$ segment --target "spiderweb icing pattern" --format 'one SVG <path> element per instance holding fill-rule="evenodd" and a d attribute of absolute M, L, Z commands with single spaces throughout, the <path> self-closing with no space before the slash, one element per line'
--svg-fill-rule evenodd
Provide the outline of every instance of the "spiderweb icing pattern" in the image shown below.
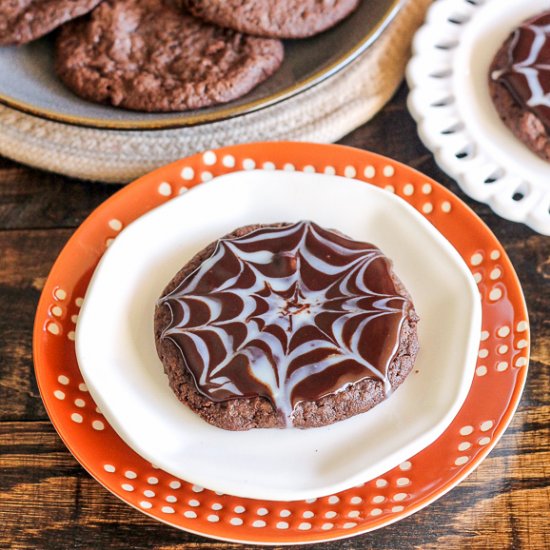
<path fill-rule="evenodd" d="M 160 301 L 170 308 L 172 320 L 160 336 L 176 343 L 200 391 L 216 401 L 245 396 L 261 395 L 269 399 L 280 413 L 289 419 L 294 407 L 309 387 L 314 387 L 319 395 L 340 389 L 349 383 L 368 377 L 381 380 L 386 390 L 391 389 L 385 369 L 398 348 L 400 327 L 409 301 L 397 292 L 389 273 L 389 263 L 379 249 L 367 243 L 359 243 L 306 220 L 295 224 L 260 229 L 238 238 L 220 240 L 211 256 Z"/>

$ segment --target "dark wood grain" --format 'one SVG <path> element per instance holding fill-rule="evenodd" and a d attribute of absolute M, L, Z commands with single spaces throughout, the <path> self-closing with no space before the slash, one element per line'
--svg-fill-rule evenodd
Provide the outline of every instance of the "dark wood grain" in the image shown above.
<path fill-rule="evenodd" d="M 93 209 L 119 188 L 111 185 L 78 181 L 26 168 L 6 159 L 0 159 L 0 364 L 0 548 L 106 548 L 167 549 L 253 548 L 248 546 L 212 541 L 162 525 L 122 503 L 91 478 L 68 452 L 48 420 L 37 389 L 33 373 L 31 341 L 34 312 L 42 286 L 54 260 L 72 232 Z M 407 163 L 448 186 L 476 211 L 501 240 L 516 268 L 526 296 L 532 328 L 532 361 L 523 399 L 509 429 L 492 453 L 470 477 L 434 504 L 399 523 L 353 539 L 306 547 L 344 549 L 367 548 L 403 549 L 414 548 L 484 548 L 550 549 L 550 484 L 550 325 L 548 311 L 550 279 L 550 240 L 521 225 L 498 218 L 485 206 L 469 199 L 438 167 L 416 136 L 415 126 L 405 107 L 406 91 L 404 87 L 375 119 L 344 138 L 342 143 L 379 152 Z"/>

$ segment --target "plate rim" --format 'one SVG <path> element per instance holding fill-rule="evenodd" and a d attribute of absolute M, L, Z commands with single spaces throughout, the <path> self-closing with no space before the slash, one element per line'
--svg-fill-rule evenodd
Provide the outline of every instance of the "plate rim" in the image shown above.
<path fill-rule="evenodd" d="M 324 68 L 319 69 L 309 76 L 265 97 L 250 101 L 242 105 L 232 106 L 230 102 L 224 105 L 217 111 L 210 113 L 205 113 L 200 109 L 181 112 L 172 118 L 146 121 L 126 121 L 101 119 L 92 117 L 63 114 L 56 110 L 38 107 L 30 103 L 22 101 L 0 92 L 0 104 L 26 114 L 52 122 L 91 129 L 108 130 L 142 131 L 147 130 L 165 130 L 185 128 L 189 128 L 210 123 L 221 122 L 263 110 L 305 92 L 341 71 L 363 53 L 374 43 L 393 20 L 406 0 L 385 0 L 387 5 L 383 15 L 363 38 L 345 53 Z"/>
<path fill-rule="evenodd" d="M 435 501 L 463 480 L 478 466 L 497 443 L 509 424 L 519 403 L 527 375 L 530 337 L 527 310 L 524 295 L 516 273 L 511 262 L 497 238 L 483 221 L 463 201 L 432 179 L 415 169 L 382 155 L 346 146 L 338 145 L 311 144 L 295 142 L 276 142 L 271 143 L 254 143 L 221 148 L 216 152 L 226 154 L 238 151 L 240 157 L 246 157 L 245 150 L 252 157 L 258 154 L 258 147 L 265 148 L 272 152 L 279 148 L 300 151 L 289 155 L 297 157 L 304 156 L 303 148 L 308 147 L 318 154 L 330 157 L 330 151 L 339 150 L 342 155 L 347 151 L 354 154 L 357 160 L 361 157 L 366 161 L 385 163 L 399 169 L 405 169 L 417 178 L 437 187 L 448 198 L 459 204 L 461 209 L 475 220 L 476 224 L 500 254 L 510 278 L 510 284 L 516 294 L 515 308 L 521 313 L 527 345 L 519 354 L 525 361 L 523 368 L 518 370 L 512 392 L 498 421 L 489 444 L 483 447 L 469 463 L 446 480 L 441 488 L 432 490 L 415 505 L 411 506 L 387 519 L 371 520 L 371 524 L 367 527 L 360 525 L 346 532 L 328 532 L 309 534 L 305 531 L 296 531 L 291 538 L 288 533 L 281 532 L 282 540 L 263 535 L 259 531 L 256 537 L 242 538 L 215 534 L 215 524 L 213 524 L 214 532 L 191 528 L 173 523 L 136 506 L 126 499 L 124 494 L 117 492 L 96 476 L 86 465 L 86 460 L 81 458 L 78 446 L 73 447 L 56 422 L 57 414 L 50 405 L 53 401 L 50 397 L 46 398 L 40 375 L 40 362 L 46 360 L 38 354 L 42 345 L 40 339 L 45 329 L 41 315 L 46 316 L 50 297 L 46 295 L 46 290 L 53 290 L 51 278 L 59 263 L 60 258 L 68 245 L 77 241 L 83 231 L 82 225 L 75 231 L 58 256 L 47 278 L 38 305 L 33 332 L 33 348 L 35 372 L 40 393 L 50 420 L 68 449 L 90 475 L 117 497 L 138 510 L 162 522 L 191 533 L 220 540 L 245 543 L 286 545 L 311 543 L 342 539 L 372 531 L 405 518 Z M 118 200 L 140 186 L 145 186 L 152 175 L 157 175 L 168 168 L 175 168 L 184 161 L 198 160 L 203 154 L 197 154 L 166 166 L 138 179 L 130 186 L 123 188 L 96 208 L 86 219 L 103 214 L 113 202 L 115 195 Z"/>

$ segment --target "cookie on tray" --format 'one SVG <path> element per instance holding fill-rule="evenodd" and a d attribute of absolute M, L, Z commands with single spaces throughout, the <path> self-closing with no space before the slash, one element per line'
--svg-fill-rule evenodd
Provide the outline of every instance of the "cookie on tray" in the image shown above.
<path fill-rule="evenodd" d="M 243 32 L 259 36 L 282 38 L 305 38 L 322 32 L 335 25 L 352 13 L 357 7 L 360 0 L 183 0 L 179 0 L 198 17 L 221 26 L 230 28 Z"/>
<path fill-rule="evenodd" d="M 311 221 L 289 224 L 255 225 L 240 228 L 206 247 L 179 271 L 164 290 L 155 310 L 155 342 L 171 388 L 179 399 L 209 423 L 228 430 L 247 430 L 252 428 L 315 427 L 327 425 L 369 410 L 390 395 L 405 379 L 412 369 L 418 351 L 417 316 L 408 293 L 392 270 L 391 261 L 374 245 L 353 240 L 336 231 L 324 229 Z"/>
<path fill-rule="evenodd" d="M 13 1 L 5 0 L 0 3 L 0 45 L 21 45 L 42 37 L 64 23 L 87 13 L 99 4 L 103 0 L 21 0 Z"/>
<path fill-rule="evenodd" d="M 491 97 L 500 117 L 513 134 L 538 156 L 546 161 L 550 161 L 550 79 L 550 11 L 546 11 L 526 21 L 513 31 L 498 51 L 490 66 L 489 77 L 489 85 Z"/>
<path fill-rule="evenodd" d="M 205 23 L 177 7 L 172 0 L 106 0 L 87 16 L 63 26 L 56 43 L 56 71 L 63 82 L 78 95 L 89 100 L 140 111 L 153 112 L 170 112 L 201 108 L 231 101 L 244 95 L 271 75 L 282 63 L 284 52 L 282 43 L 278 40 L 253 37 Z"/>

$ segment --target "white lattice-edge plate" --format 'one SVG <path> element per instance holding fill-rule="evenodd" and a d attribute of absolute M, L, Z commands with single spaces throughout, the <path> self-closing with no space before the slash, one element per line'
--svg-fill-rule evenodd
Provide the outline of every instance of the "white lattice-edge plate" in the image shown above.
<path fill-rule="evenodd" d="M 499 215 L 512 221 L 524 223 L 542 234 L 550 235 L 550 164 L 537 157 L 512 134 L 500 119 L 489 95 L 488 82 L 488 70 L 494 55 L 512 30 L 527 18 L 550 7 L 548 0 L 440 0 L 430 8 L 425 25 L 417 32 L 413 44 L 413 56 L 407 68 L 407 79 L 411 90 L 408 101 L 409 110 L 417 122 L 419 136 L 426 146 L 432 151 L 439 166 L 459 183 L 464 191 L 473 198 L 486 203 Z"/>

